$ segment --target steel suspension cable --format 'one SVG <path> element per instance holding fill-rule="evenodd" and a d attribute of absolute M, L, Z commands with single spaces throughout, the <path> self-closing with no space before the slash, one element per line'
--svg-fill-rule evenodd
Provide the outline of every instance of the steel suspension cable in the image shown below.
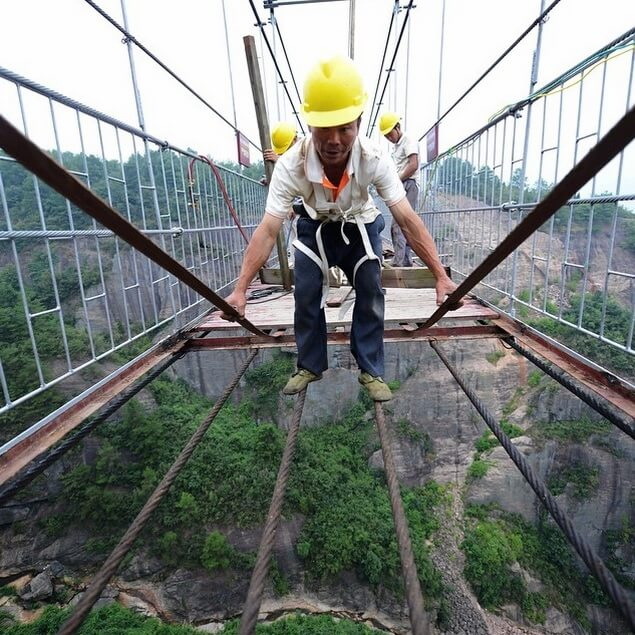
<path fill-rule="evenodd" d="M 444 119 L 499 63 L 544 19 L 561 0 L 554 0 L 525 30 L 482 74 L 436 121 L 430 128 L 420 136 L 418 140 L 421 141 L 426 137 L 428 133 Z"/>
<path fill-rule="evenodd" d="M 635 137 L 635 107 L 632 107 L 617 123 L 565 176 L 552 190 L 505 238 L 465 279 L 424 324 L 421 328 L 427 328 L 433 325 L 450 310 L 456 307 L 457 303 L 534 232 L 538 229 L 566 203 L 581 188 L 611 160 L 623 150 Z"/>
<path fill-rule="evenodd" d="M 606 402 L 595 395 L 586 390 L 576 382 L 571 379 L 569 374 L 562 370 L 548 363 L 526 348 L 517 343 L 514 337 L 505 339 L 506 343 L 526 358 L 546 374 L 550 376 L 600 414 L 618 428 L 635 440 L 635 427 L 633 427 L 632 418 L 628 420 L 609 407 Z"/>
<path fill-rule="evenodd" d="M 303 127 L 302 122 L 299 116 L 299 112 L 295 107 L 292 99 L 283 76 L 268 38 L 264 30 L 264 23 L 261 21 L 253 0 L 249 0 L 250 5 L 256 19 L 256 24 L 259 28 L 262 36 L 266 44 L 278 75 L 291 106 L 293 112 L 303 134 L 305 134 L 305 131 Z"/>
<path fill-rule="evenodd" d="M 225 123 L 231 127 L 237 133 L 241 131 L 216 109 L 196 91 L 192 88 L 173 71 L 140 42 L 130 33 L 92 0 L 83 0 L 104 18 L 113 26 L 123 34 L 126 39 L 134 44 L 180 84 L 216 115 Z M 240 134 L 254 147 L 261 152 L 262 150 L 259 146 L 242 133 Z"/>
<path fill-rule="evenodd" d="M 295 78 L 291 65 L 287 52 L 286 48 L 279 26 L 277 18 L 276 19 L 274 15 L 274 22 L 276 30 L 278 34 L 279 40 L 282 47 L 284 56 L 289 70 L 296 94 L 298 98 L 299 103 L 302 103 L 302 98 L 300 95 L 298 87 Z"/>
<path fill-rule="evenodd" d="M 399 34 L 391 62 L 388 70 L 388 74 L 386 78 L 382 92 L 377 103 L 377 109 L 371 122 L 370 121 L 369 131 L 372 130 L 379 112 L 379 107 L 382 103 L 391 75 L 393 68 L 401 43 L 402 38 L 409 19 L 410 12 L 413 7 L 414 0 L 410 0 L 408 5 L 406 8 L 406 15 Z"/>
<path fill-rule="evenodd" d="M 399 487 L 394 459 L 384 416 L 383 408 L 381 402 L 374 402 L 375 416 L 382 449 L 382 453 L 399 550 L 401 565 L 409 611 L 409 616 L 413 635 L 430 635 L 430 623 L 423 606 L 423 598 L 415 563 L 409 531 Z"/>
<path fill-rule="evenodd" d="M 190 438 L 162 480 L 148 499 L 122 538 L 93 579 L 90 585 L 79 601 L 70 617 L 61 627 L 58 635 L 71 635 L 79 628 L 113 575 L 130 549 L 152 514 L 168 492 L 172 484 L 187 462 L 243 375 L 257 354 L 259 349 L 254 349 L 236 375 L 216 402 L 208 415 Z"/>
<path fill-rule="evenodd" d="M 466 383 L 435 342 L 431 340 L 430 345 L 437 354 L 503 447 L 509 456 L 536 494 L 538 498 L 564 533 L 568 540 L 618 608 L 631 627 L 635 629 L 635 609 L 628 598 L 624 590 L 584 538 L 576 530 L 572 522 L 562 510 L 542 480 L 540 480 L 523 455 L 504 432 L 496 419 L 476 394 Z"/>
<path fill-rule="evenodd" d="M 399 0 L 395 0 L 394 3 L 385 43 L 377 79 L 374 95 L 371 104 L 371 110 L 370 115 L 372 116 L 380 84 L 387 51 L 394 22 L 395 16 L 398 10 Z M 370 136 L 371 131 L 370 116 L 369 117 L 369 124 L 367 128 L 366 136 Z"/>
<path fill-rule="evenodd" d="M 180 351 L 151 370 L 147 374 L 108 403 L 99 414 L 85 422 L 71 435 L 65 439 L 45 455 L 35 460 L 22 470 L 0 490 L 0 505 L 3 504 L 50 466 L 58 460 L 98 426 L 109 418 L 120 408 L 184 355 L 186 351 Z"/>
<path fill-rule="evenodd" d="M 245 318 L 240 316 L 236 310 L 179 262 L 164 251 L 131 223 L 95 194 L 85 185 L 15 128 L 0 114 L 0 147 L 53 189 L 73 203 L 104 226 L 116 233 L 119 237 L 167 271 L 217 307 L 246 329 L 257 335 L 270 337 Z"/>
<path fill-rule="evenodd" d="M 255 628 L 261 603 L 265 580 L 268 572 L 277 528 L 283 505 L 285 492 L 299 430 L 306 394 L 306 388 L 298 394 L 291 424 L 287 437 L 269 509 L 247 595 L 240 623 L 239 635 L 252 635 Z"/>

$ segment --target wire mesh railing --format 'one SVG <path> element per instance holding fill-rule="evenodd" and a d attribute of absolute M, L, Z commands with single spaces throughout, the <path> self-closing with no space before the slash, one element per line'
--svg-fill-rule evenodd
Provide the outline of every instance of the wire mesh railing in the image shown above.
<path fill-rule="evenodd" d="M 424 187 L 420 199 L 420 211 L 444 261 L 461 280 L 474 270 L 617 120 L 634 104 L 635 32 L 634 28 L 521 102 L 507 107 L 481 129 L 422 168 Z M 635 319 L 635 153 L 631 144 L 603 169 L 584 188 L 477 286 L 477 294 L 509 315 L 533 325 L 604 366 L 607 357 L 599 354 L 598 344 L 607 344 L 617 350 L 610 354 L 610 368 L 630 379 L 635 376 L 633 337 Z"/>
<path fill-rule="evenodd" d="M 119 350 L 125 353 L 135 340 L 175 330 L 209 308 L 207 302 L 187 286 L 142 255 L 39 180 L 9 156 L 0 152 L 0 395 L 0 415 L 35 398 L 49 388 Z M 0 91 L 4 115 L 76 177 L 212 289 L 221 293 L 236 280 L 245 244 L 226 205 L 221 188 L 210 167 L 193 152 L 184 151 L 135 128 L 0 68 Z M 220 166 L 223 182 L 248 236 L 252 233 L 263 212 L 266 190 L 261 184 Z"/>

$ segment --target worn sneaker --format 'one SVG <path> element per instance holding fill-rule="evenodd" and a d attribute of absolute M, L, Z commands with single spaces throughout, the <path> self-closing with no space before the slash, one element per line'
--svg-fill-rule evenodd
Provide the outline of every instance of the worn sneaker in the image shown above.
<path fill-rule="evenodd" d="M 321 379 L 322 375 L 317 375 L 312 372 L 305 369 L 300 368 L 294 372 L 282 390 L 283 394 L 290 395 L 297 394 L 306 388 L 309 383 Z"/>
<path fill-rule="evenodd" d="M 359 383 L 367 389 L 372 400 L 380 402 L 390 401 L 392 398 L 392 392 L 388 386 L 380 376 L 374 377 L 365 372 L 361 372 L 358 379 Z"/>

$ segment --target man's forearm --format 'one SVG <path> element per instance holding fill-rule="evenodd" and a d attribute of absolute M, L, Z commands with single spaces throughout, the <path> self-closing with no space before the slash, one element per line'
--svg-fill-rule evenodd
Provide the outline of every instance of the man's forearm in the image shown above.
<path fill-rule="evenodd" d="M 404 181 L 413 176 L 417 171 L 419 167 L 418 155 L 410 155 L 408 158 L 408 162 L 407 164 L 399 175 L 400 179 Z"/>
<path fill-rule="evenodd" d="M 255 231 L 246 250 L 239 277 L 236 284 L 235 289 L 241 292 L 245 292 L 249 285 L 260 269 L 266 262 L 272 250 L 276 240 L 277 231 L 274 227 L 261 224 Z"/>
<path fill-rule="evenodd" d="M 424 224 L 416 215 L 414 218 L 408 218 L 402 229 L 408 244 L 427 266 L 438 279 L 447 275 L 438 255 L 434 241 L 428 231 Z"/>

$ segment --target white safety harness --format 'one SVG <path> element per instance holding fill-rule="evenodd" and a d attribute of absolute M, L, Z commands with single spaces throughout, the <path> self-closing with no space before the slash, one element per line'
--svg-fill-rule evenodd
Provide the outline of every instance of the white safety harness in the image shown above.
<path fill-rule="evenodd" d="M 312 260 L 321 270 L 323 278 L 322 286 L 321 309 L 325 306 L 329 291 L 329 266 L 322 238 L 322 230 L 326 222 L 341 222 L 341 238 L 347 246 L 351 242 L 346 235 L 345 228 L 346 223 L 355 224 L 358 228 L 364 245 L 365 253 L 357 262 L 354 267 L 352 285 L 355 286 L 355 277 L 360 265 L 369 260 L 375 260 L 379 261 L 379 257 L 374 253 L 366 227 L 360 216 L 362 212 L 367 211 L 360 187 L 356 179 L 352 179 L 350 183 L 352 188 L 357 188 L 352 193 L 352 201 L 363 201 L 356 206 L 352 206 L 344 211 L 337 202 L 329 201 L 327 195 L 327 190 L 323 185 L 315 183 L 313 185 L 316 201 L 315 208 L 303 203 L 311 219 L 322 221 L 316 232 L 317 254 L 310 248 L 298 239 L 293 241 L 293 246 Z"/>

